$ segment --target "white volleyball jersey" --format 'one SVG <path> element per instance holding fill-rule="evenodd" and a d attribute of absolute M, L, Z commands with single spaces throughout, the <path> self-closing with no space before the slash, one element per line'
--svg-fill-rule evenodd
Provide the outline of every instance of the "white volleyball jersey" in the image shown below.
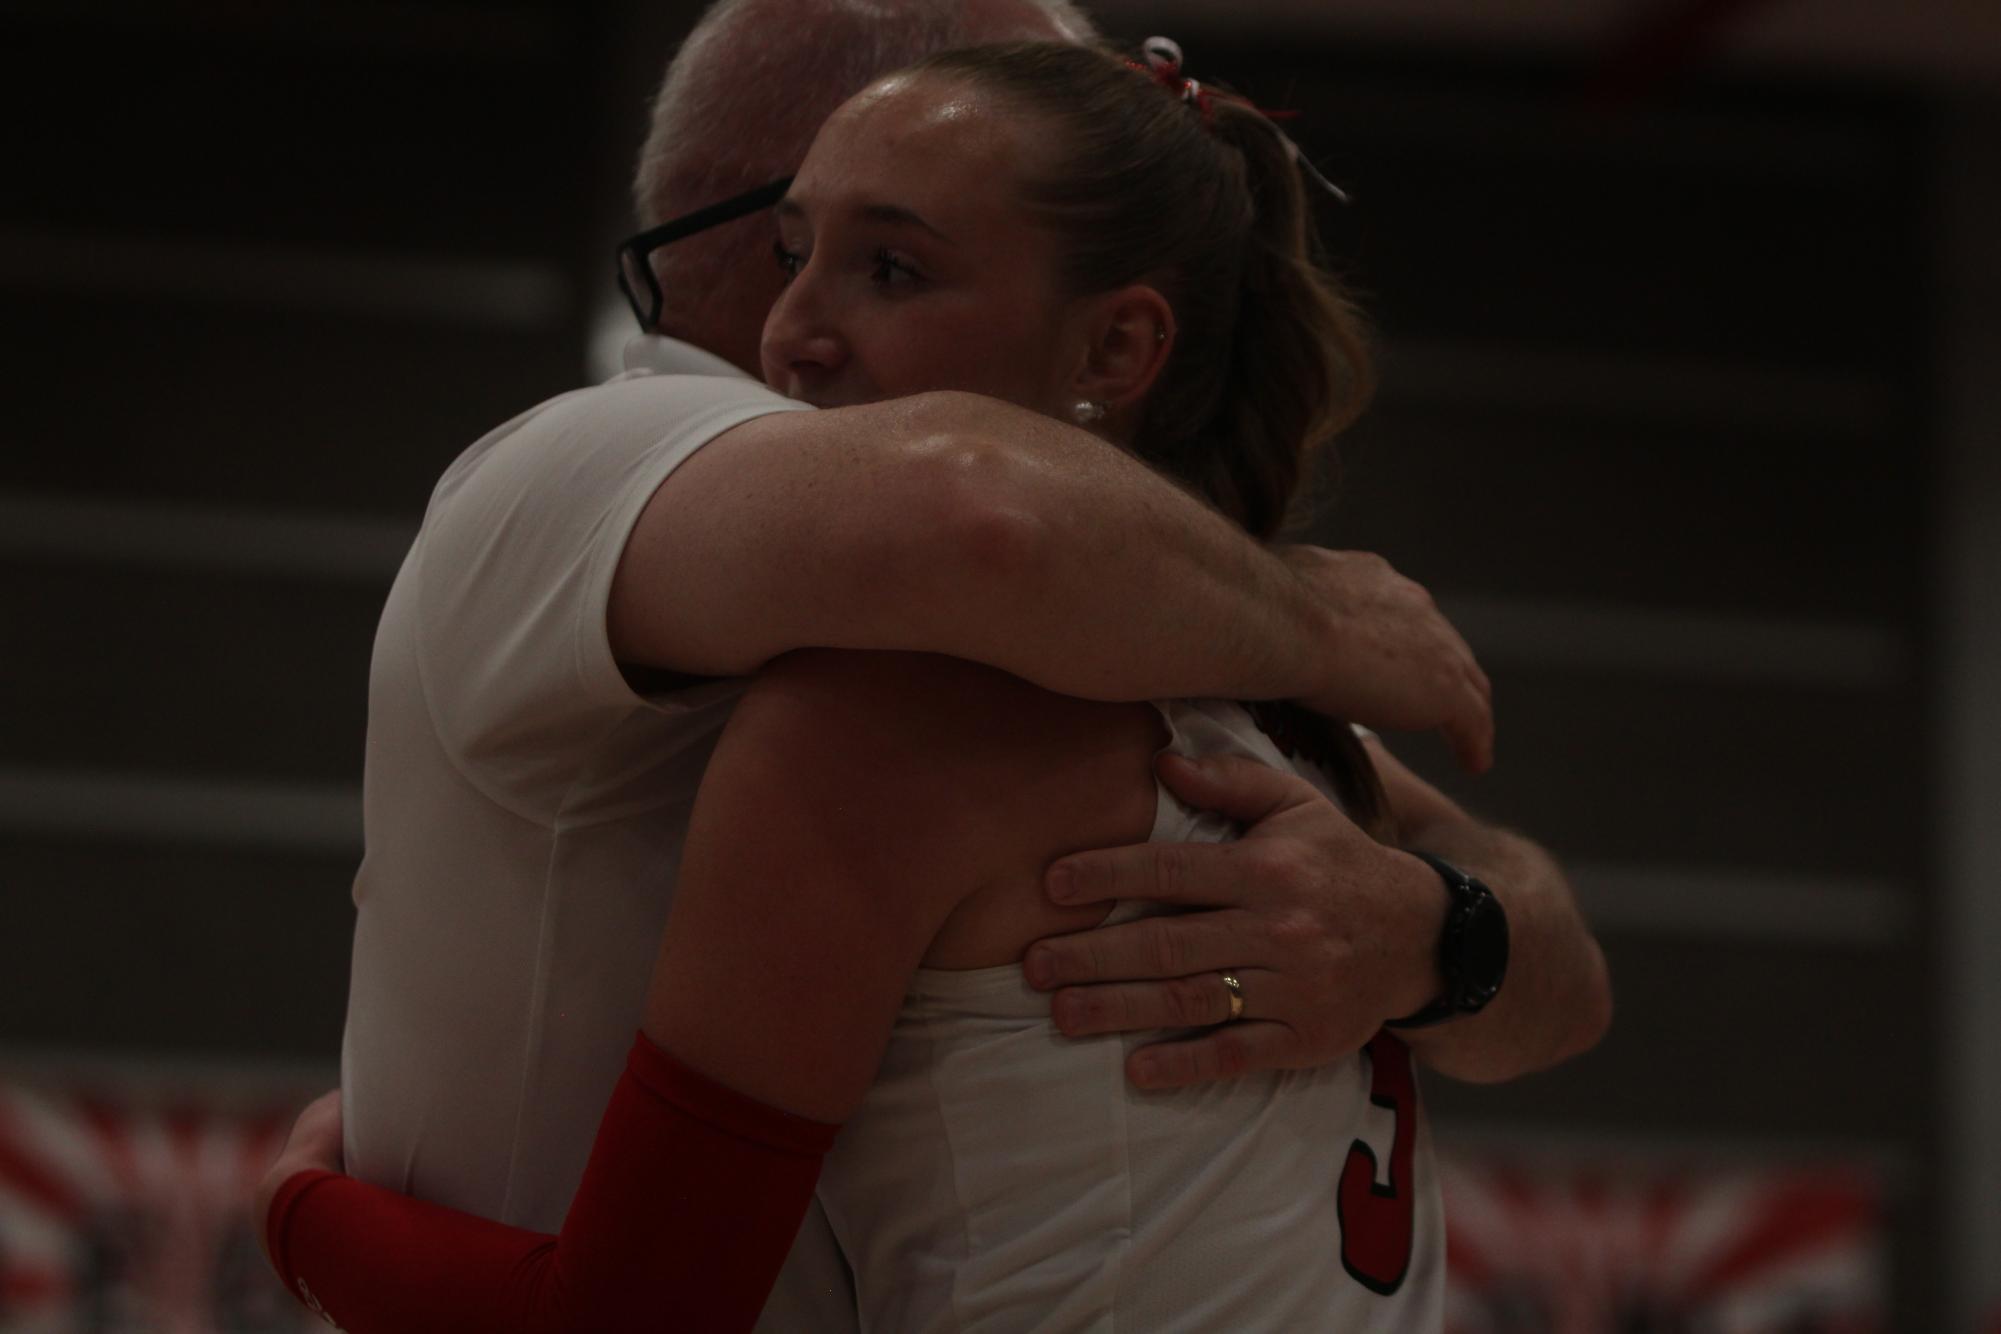
<path fill-rule="evenodd" d="M 1067 1040 L 1050 1023 L 1049 1002 L 1013 965 L 965 971 L 921 970 L 913 979 L 876 1082 L 829 1157 L 818 1194 L 854 1273 L 863 1329 L 904 1334 L 1227 1331 L 1437 1332 L 1443 1319 L 1444 1225 L 1431 1146 L 1405 1047 L 1381 1035 L 1364 1052 L 1323 1070 L 1263 1074 L 1179 1091 L 1140 1092 L 1123 1075 L 1128 1052 L 1162 1033 Z M 1159 705 L 1181 754 L 1235 753 L 1300 772 L 1334 796 L 1315 770 L 1288 763 L 1239 706 L 1211 701 Z M 1221 842 L 1235 835 L 1227 821 L 1185 808 L 1162 788 L 1151 840 Z"/>

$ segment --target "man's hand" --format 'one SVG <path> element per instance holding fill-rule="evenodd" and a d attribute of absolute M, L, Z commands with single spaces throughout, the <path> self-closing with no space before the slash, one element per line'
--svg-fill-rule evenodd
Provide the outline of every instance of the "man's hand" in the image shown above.
<path fill-rule="evenodd" d="M 1299 701 L 1318 712 L 1381 730 L 1421 731 L 1439 729 L 1468 773 L 1484 773 L 1493 763 L 1494 738 L 1491 684 L 1464 640 L 1439 611 L 1428 592 L 1373 553 L 1329 550 L 1304 545 L 1281 548 L 1278 554 L 1331 614 L 1331 657 L 1323 688 Z"/>
<path fill-rule="evenodd" d="M 1291 774 L 1239 757 L 1218 756 L 1196 761 L 1170 754 L 1157 761 L 1162 780 L 1186 802 L 1252 826 L 1240 841 L 1217 844 L 1147 844 L 1068 856 L 1049 868 L 1048 893 L 1063 904 L 1138 898 L 1210 910 L 1152 918 L 1037 942 L 1024 961 L 1032 985 L 1060 989 L 1051 1002 L 1056 1024 L 1067 1036 L 1223 1024 L 1200 1038 L 1151 1044 L 1131 1054 L 1127 1075 L 1139 1087 L 1173 1087 L 1261 1070 L 1317 1067 L 1361 1048 L 1386 1020 L 1415 1012 L 1440 993 L 1435 947 L 1447 900 L 1435 872 L 1418 859 L 1374 842 L 1308 783 Z M 1240 1020 L 1228 1024 L 1230 992 L 1220 977 L 1226 970 L 1239 978 L 1244 1006 Z"/>
<path fill-rule="evenodd" d="M 317 1169 L 338 1172 L 343 1170 L 342 1127 L 340 1091 L 336 1088 L 314 1100 L 299 1115 L 284 1147 L 261 1179 L 252 1202 L 252 1223 L 268 1262 L 272 1261 L 268 1248 L 268 1223 L 271 1204 L 286 1180 L 300 1172 Z"/>

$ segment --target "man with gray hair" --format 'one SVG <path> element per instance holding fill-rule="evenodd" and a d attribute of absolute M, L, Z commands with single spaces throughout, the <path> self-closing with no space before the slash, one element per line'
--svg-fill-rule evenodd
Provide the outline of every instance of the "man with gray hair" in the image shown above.
<path fill-rule="evenodd" d="M 876 78 L 932 53 L 965 45 L 1012 40 L 1089 40 L 1093 24 L 1068 0 L 966 0 L 923 3 L 841 0 L 717 0 L 681 46 L 659 91 L 634 180 L 634 204 L 642 226 L 647 228 L 791 174 L 831 110 Z M 759 333 L 780 286 L 778 267 L 768 262 L 770 227 L 753 221 L 717 229 L 656 252 L 655 265 L 667 306 L 658 331 L 693 342 L 757 376 Z"/>
<path fill-rule="evenodd" d="M 1492 731 L 1485 678 L 1423 591 L 1364 554 L 1258 547 L 1228 521 L 1099 438 L 1011 405 L 956 392 L 815 412 L 750 379 L 764 314 L 781 285 L 766 223 L 745 217 L 675 243 L 655 256 L 655 328 L 628 348 L 626 374 L 535 407 L 476 442 L 444 475 L 385 609 L 372 660 L 363 860 L 343 1068 L 346 1170 L 367 1181 L 540 1232 L 560 1227 L 638 1018 L 701 770 L 749 672 L 795 647 L 924 650 L 991 664 L 1059 693 L 1109 700 L 1287 697 L 1382 728 L 1440 728 L 1470 768 L 1488 763 Z M 1000 39 L 1081 39 L 1089 27 L 1069 4 L 1012 0 L 723 0 L 706 14 L 671 65 L 639 171 L 640 213 L 650 225 L 789 174 L 832 108 L 875 77 L 938 49 Z M 1553 863 L 1530 845 L 1476 825 L 1446 806 L 1426 813 L 1443 850 L 1487 875 L 1514 922 L 1526 983 L 1424 1053 L 1448 1072 L 1504 1078 L 1595 1042 L 1606 1003 L 1602 964 Z M 1340 1025 L 1367 973 L 1326 967 L 1370 922 L 1327 827 L 1305 820 L 1266 838 L 1268 876 L 1229 917 L 1245 964 L 1289 977 L 1290 1066 L 1345 1057 L 1358 1041 Z M 1065 1032 L 1192 1023 L 1185 986 L 1114 948 L 1043 947 L 1029 957 L 1031 978 L 1091 984 L 1056 997 Z M 853 1327 L 852 1293 L 824 1217 L 810 1216 L 765 1318 L 772 1330 Z M 1182 1082 L 1244 1067 L 1223 1033 L 1182 1053 Z M 1145 897 L 1153 865 L 1131 848 L 1096 865 L 1116 894 Z"/>

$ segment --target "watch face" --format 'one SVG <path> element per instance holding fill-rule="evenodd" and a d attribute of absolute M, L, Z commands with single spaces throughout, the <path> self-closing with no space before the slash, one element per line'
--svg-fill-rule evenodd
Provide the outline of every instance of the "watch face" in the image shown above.
<path fill-rule="evenodd" d="M 1498 901 L 1483 887 L 1466 918 L 1460 944 L 1463 969 L 1462 977 L 1468 998 L 1482 1005 L 1497 993 L 1505 975 L 1509 951 L 1509 937 L 1505 914 Z"/>

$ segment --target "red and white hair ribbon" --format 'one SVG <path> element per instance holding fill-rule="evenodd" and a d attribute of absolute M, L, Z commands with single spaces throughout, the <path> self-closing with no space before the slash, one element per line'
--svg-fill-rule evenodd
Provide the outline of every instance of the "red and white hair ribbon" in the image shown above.
<path fill-rule="evenodd" d="M 1267 111 L 1244 99 L 1229 93 L 1216 94 L 1204 88 L 1200 82 L 1183 74 L 1183 52 L 1178 43 L 1168 37 L 1156 35 L 1148 38 L 1140 45 L 1145 63 L 1127 61 L 1133 68 L 1146 74 L 1162 87 L 1185 103 L 1197 107 L 1207 123 L 1213 121 L 1213 101 L 1219 96 L 1248 107 L 1270 121 L 1290 118 L 1297 113 Z M 1347 193 L 1327 179 L 1300 150 L 1295 142 L 1274 124 L 1273 128 L 1287 148 L 1295 165 L 1305 177 L 1344 204 L 1351 202 Z"/>

